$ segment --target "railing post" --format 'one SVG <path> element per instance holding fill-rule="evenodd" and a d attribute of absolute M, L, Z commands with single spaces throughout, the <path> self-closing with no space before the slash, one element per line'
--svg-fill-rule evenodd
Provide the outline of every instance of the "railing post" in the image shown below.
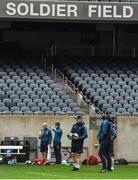
<path fill-rule="evenodd" d="M 54 74 L 54 80 L 56 81 L 57 76 L 57 72 L 55 67 Z"/>
<path fill-rule="evenodd" d="M 52 73 L 52 77 L 54 77 L 54 65 L 52 63 L 51 69 Z"/>
<path fill-rule="evenodd" d="M 132 51 L 131 49 L 132 53 L 132 58 L 135 58 L 136 56 L 136 47 L 132 47 Z"/>

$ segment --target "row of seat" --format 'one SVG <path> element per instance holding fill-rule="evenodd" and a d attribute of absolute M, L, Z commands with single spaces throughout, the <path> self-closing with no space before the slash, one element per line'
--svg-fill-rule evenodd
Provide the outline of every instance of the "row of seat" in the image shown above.
<path fill-rule="evenodd" d="M 78 60 L 72 61 L 64 58 L 64 62 L 60 65 L 57 65 L 71 83 L 75 85 L 76 89 L 77 90 L 90 100 L 90 102 L 100 109 L 102 111 L 109 111 L 113 115 L 119 115 L 124 114 L 128 115 L 137 114 L 138 110 L 138 64 L 135 60 L 130 63 L 130 61 L 123 61 L 123 63 L 119 62 L 119 60 L 108 59 L 103 61 L 102 59 L 98 59 L 98 62 L 94 59 L 88 60 L 86 58 L 84 62 Z"/>
<path fill-rule="evenodd" d="M 73 101 L 66 93 L 63 88 L 54 82 L 50 76 L 38 65 L 34 63 L 30 62 L 24 62 L 21 60 L 17 62 L 12 62 L 0 61 L 1 66 L 0 71 L 0 114 L 29 114 L 52 115 L 84 115 L 84 113 L 80 111 L 80 108 L 78 104 L 73 102 Z"/>

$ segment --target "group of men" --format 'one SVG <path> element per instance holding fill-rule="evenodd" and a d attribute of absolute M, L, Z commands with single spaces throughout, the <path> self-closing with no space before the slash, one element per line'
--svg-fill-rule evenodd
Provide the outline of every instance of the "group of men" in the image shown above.
<path fill-rule="evenodd" d="M 111 172 L 113 167 L 112 168 L 113 163 L 112 162 L 113 150 L 113 142 L 116 137 L 116 132 L 111 121 L 110 117 L 108 113 L 104 113 L 103 117 L 102 115 L 102 120 L 103 120 L 99 131 L 97 135 L 97 139 L 98 139 L 100 145 L 99 150 L 99 156 L 101 160 L 103 166 L 101 171 L 99 172 Z M 56 164 L 61 164 L 62 159 L 61 150 L 61 140 L 63 132 L 63 131 L 60 126 L 60 122 L 56 122 L 55 124 L 55 128 L 48 128 L 48 127 L 47 123 L 44 123 L 40 134 L 41 144 L 40 149 L 44 158 L 46 163 L 47 163 L 47 157 L 48 149 L 51 145 L 52 141 L 52 130 L 54 133 L 53 144 L 55 157 L 56 159 Z M 71 141 L 71 151 L 72 157 L 74 162 L 72 171 L 78 171 L 80 170 L 81 160 L 81 154 L 83 151 L 83 145 L 84 141 L 88 136 L 88 132 L 82 116 L 78 116 L 74 118 L 76 119 L 76 121 L 74 125 L 72 127 L 70 131 L 73 134 L 77 134 L 79 138 L 73 139 Z"/>

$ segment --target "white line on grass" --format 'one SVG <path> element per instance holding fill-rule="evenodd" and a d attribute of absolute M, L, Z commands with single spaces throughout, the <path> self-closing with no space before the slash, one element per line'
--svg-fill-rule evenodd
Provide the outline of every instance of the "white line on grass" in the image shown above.
<path fill-rule="evenodd" d="M 35 175 L 48 176 L 58 177 L 63 178 L 63 179 L 67 177 L 67 176 L 58 175 L 54 174 L 44 173 L 30 172 L 28 172 L 25 174 Z"/>

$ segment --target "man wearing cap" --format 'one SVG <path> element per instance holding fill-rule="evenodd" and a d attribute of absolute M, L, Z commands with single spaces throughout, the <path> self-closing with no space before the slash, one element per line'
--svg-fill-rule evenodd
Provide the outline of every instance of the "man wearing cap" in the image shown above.
<path fill-rule="evenodd" d="M 48 146 L 51 146 L 52 136 L 51 130 L 49 129 L 47 123 L 43 123 L 43 128 L 40 132 L 40 136 L 38 137 L 41 139 L 40 150 L 42 154 L 43 158 L 45 162 L 46 165 L 47 162 L 47 156 L 48 150 Z"/>
<path fill-rule="evenodd" d="M 77 116 L 76 118 L 75 116 L 76 122 L 72 127 L 71 131 L 69 132 L 78 134 L 78 138 L 76 139 L 72 139 L 71 146 L 71 150 L 72 156 L 74 163 L 74 169 L 73 167 L 72 171 L 76 171 L 80 170 L 81 158 L 81 152 L 82 154 L 84 140 L 88 137 L 87 129 L 83 121 L 83 117 L 81 116 Z"/>
<path fill-rule="evenodd" d="M 97 135 L 97 139 L 98 139 L 100 145 L 98 154 L 99 154 L 102 164 L 103 167 L 102 168 L 100 172 L 104 173 L 105 172 L 109 172 L 113 171 L 111 169 L 111 155 L 110 151 L 111 143 L 111 128 L 110 117 L 108 113 L 104 113 L 103 117 L 102 115 L 102 120 L 103 120 L 99 131 Z"/>
<path fill-rule="evenodd" d="M 56 159 L 56 164 L 61 164 L 61 158 L 62 160 L 61 151 L 61 140 L 63 132 L 61 128 L 60 129 L 60 124 L 61 123 L 57 122 L 55 124 L 55 129 L 52 128 L 52 131 L 54 131 L 54 137 L 53 141 L 54 151 Z"/>

